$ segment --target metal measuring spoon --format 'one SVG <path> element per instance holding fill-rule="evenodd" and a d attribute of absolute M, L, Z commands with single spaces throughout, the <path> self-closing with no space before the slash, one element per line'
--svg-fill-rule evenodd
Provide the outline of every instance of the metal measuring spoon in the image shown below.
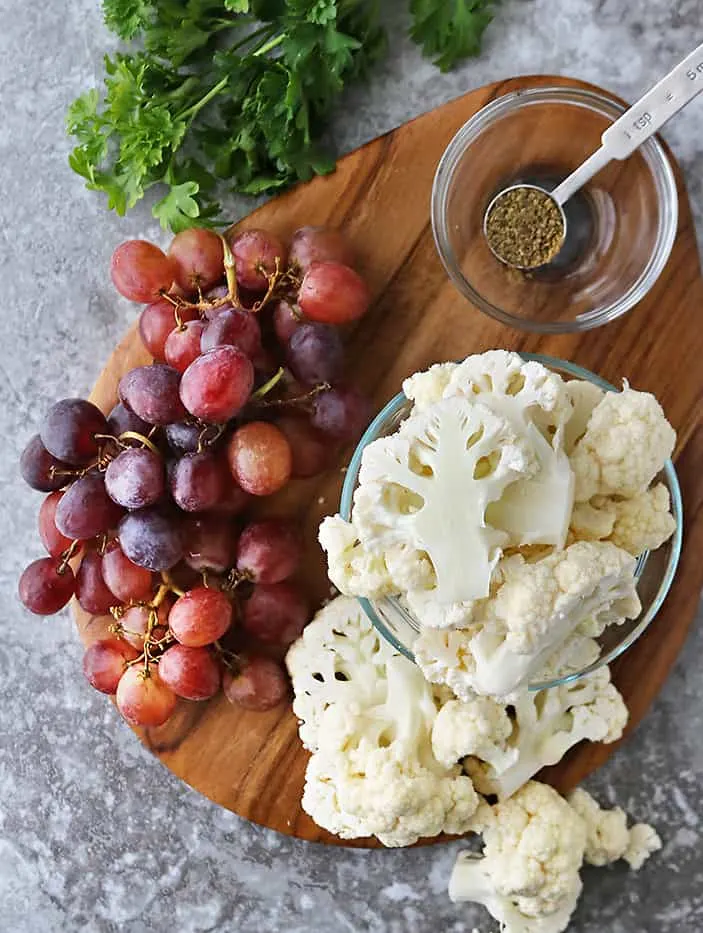
<path fill-rule="evenodd" d="M 487 235 L 487 223 L 492 210 L 507 193 L 519 189 L 536 189 L 548 197 L 558 208 L 563 226 L 562 247 L 566 237 L 567 220 L 562 206 L 612 160 L 624 160 L 630 155 L 703 90 L 703 42 L 605 131 L 601 138 L 601 146 L 551 192 L 534 184 L 514 184 L 498 193 L 490 202 L 484 214 L 483 229 L 489 247 L 494 256 L 505 264 L 517 269 L 539 268 L 516 265 L 505 260 L 493 247 Z M 555 257 L 561 248 L 560 246 L 549 261 Z"/>

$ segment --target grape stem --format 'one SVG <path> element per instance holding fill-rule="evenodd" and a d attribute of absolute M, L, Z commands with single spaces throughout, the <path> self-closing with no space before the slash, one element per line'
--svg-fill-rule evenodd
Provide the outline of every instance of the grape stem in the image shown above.
<path fill-rule="evenodd" d="M 160 599 L 159 604 L 153 603 L 155 605 L 160 605 L 168 591 L 172 592 L 179 597 L 185 596 L 185 591 L 178 587 L 175 582 L 167 571 L 162 571 L 161 576 L 163 583 L 160 587 L 156 598 L 158 598 L 162 590 L 165 590 L 164 595 Z"/>
<path fill-rule="evenodd" d="M 305 407 L 318 395 L 331 389 L 331 385 L 325 382 L 317 385 L 307 393 L 303 395 L 285 399 L 261 400 L 257 398 L 255 392 L 251 397 L 252 407 L 263 408 Z"/>
<path fill-rule="evenodd" d="M 232 672 L 236 676 L 241 672 L 242 660 L 240 656 L 233 652 L 223 647 L 219 640 L 216 640 L 213 645 L 221 660 Z"/>
<path fill-rule="evenodd" d="M 66 550 L 61 555 L 61 559 L 57 569 L 57 575 L 64 575 L 68 567 L 69 562 L 75 555 L 80 546 L 81 542 L 75 539 Z"/>
<path fill-rule="evenodd" d="M 285 371 L 283 367 L 280 367 L 274 376 L 256 390 L 250 397 L 250 401 L 254 400 L 255 402 L 261 399 L 265 396 L 280 382 L 284 375 Z"/>

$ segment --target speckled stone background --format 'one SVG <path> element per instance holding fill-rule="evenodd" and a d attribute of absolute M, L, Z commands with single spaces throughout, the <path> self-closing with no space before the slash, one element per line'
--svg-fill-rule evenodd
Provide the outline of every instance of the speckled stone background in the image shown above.
<path fill-rule="evenodd" d="M 135 309 L 115 296 L 107 275 L 109 255 L 118 241 L 134 236 L 163 237 L 145 207 L 124 220 L 111 215 L 67 168 L 63 120 L 66 105 L 97 78 L 109 40 L 96 0 L 37 3 L 0 0 L 0 272 L 3 330 L 0 348 L 1 530 L 0 592 L 4 600 L 0 647 L 0 933 L 205 933 L 308 933 L 416 933 L 496 930 L 481 911 L 449 903 L 445 887 L 458 844 L 422 850 L 373 852 L 329 850 L 285 838 L 242 821 L 183 785 L 146 753 L 109 704 L 82 681 L 78 640 L 68 614 L 40 621 L 23 612 L 16 600 L 16 580 L 23 566 L 41 553 L 34 522 L 41 497 L 22 487 L 16 471 L 17 456 L 48 405 L 59 396 L 86 394 L 113 346 L 135 315 Z M 331 137 L 341 153 L 470 88 L 516 73 L 556 71 L 598 82 L 633 100 L 701 39 L 701 0 L 503 0 L 482 57 L 450 75 L 440 75 L 404 37 L 403 1 L 386 0 L 393 32 L 392 53 L 368 87 L 351 92 L 340 109 Z M 617 802 L 658 827 L 666 846 L 637 877 L 622 868 L 585 871 L 585 893 L 572 926 L 579 933 L 699 933 L 703 930 L 703 873 L 700 825 L 703 715 L 700 669 L 703 639 L 699 624 L 667 686 L 637 734 L 589 784 L 605 802 Z M 703 234 L 703 100 L 698 100 L 665 131 L 686 172 L 699 230 Z M 247 212 L 247 203 L 233 203 L 232 217 Z"/>

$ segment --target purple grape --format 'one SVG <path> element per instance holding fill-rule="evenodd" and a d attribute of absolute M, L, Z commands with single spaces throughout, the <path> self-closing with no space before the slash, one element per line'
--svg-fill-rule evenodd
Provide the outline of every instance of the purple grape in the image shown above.
<path fill-rule="evenodd" d="M 222 460 L 208 452 L 187 454 L 177 461 L 170 471 L 169 482 L 172 497 L 179 507 L 187 512 L 196 512 L 205 511 L 214 507 L 224 495 L 226 486 L 231 480 Z"/>
<path fill-rule="evenodd" d="M 201 435 L 204 429 L 203 425 L 191 422 L 176 422 L 166 426 L 165 431 L 166 438 L 170 448 L 178 457 L 188 453 L 195 453 L 198 449 L 200 442 Z"/>
<path fill-rule="evenodd" d="M 161 457 L 148 448 L 131 448 L 122 451 L 108 466 L 105 475 L 105 483 L 108 494 L 117 503 L 127 509 L 134 510 L 155 504 L 163 496 L 165 489 L 165 470 Z"/>
<path fill-rule="evenodd" d="M 311 421 L 314 427 L 325 434 L 341 441 L 352 441 L 358 438 L 370 421 L 371 407 L 367 399 L 354 388 L 335 388 L 320 393 L 313 399 Z"/>
<path fill-rule="evenodd" d="M 44 492 L 51 492 L 59 489 L 66 485 L 70 478 L 62 473 L 71 469 L 70 465 L 59 460 L 52 456 L 43 445 L 39 433 L 31 438 L 22 452 L 20 460 L 20 471 L 23 479 L 33 489 Z M 51 470 L 60 471 L 53 476 Z"/>
<path fill-rule="evenodd" d="M 223 311 L 215 316 L 208 324 L 201 337 L 200 345 L 202 354 L 219 346 L 228 345 L 235 346 L 251 358 L 261 349 L 261 330 L 255 315 L 247 311 L 239 309 Z"/>
<path fill-rule="evenodd" d="M 58 504 L 55 515 L 55 523 L 58 530 L 69 539 L 76 540 L 85 540 L 106 532 L 115 527 L 123 513 L 123 509 L 110 498 L 105 487 L 104 475 L 97 472 L 91 472 L 77 479 L 66 491 Z"/>
<path fill-rule="evenodd" d="M 157 363 L 135 368 L 122 377 L 119 384 L 119 395 L 122 402 L 143 421 L 153 425 L 164 425 L 184 419 L 187 414 L 179 396 L 180 374 L 173 368 L 164 364 Z"/>
<path fill-rule="evenodd" d="M 314 385 L 326 382 L 334 383 L 340 378 L 344 365 L 344 348 L 338 331 L 329 325 L 314 323 L 304 323 L 294 332 L 288 343 L 287 350 L 287 362 L 294 376 L 301 382 L 308 385 Z"/>
<path fill-rule="evenodd" d="M 138 433 L 144 436 L 147 436 L 152 427 L 131 411 L 122 403 L 118 402 L 112 410 L 107 420 L 109 433 L 116 437 L 128 431 Z"/>
<path fill-rule="evenodd" d="M 123 552 L 134 564 L 155 571 L 163 571 L 168 570 L 180 561 L 184 554 L 184 547 L 176 517 L 156 508 L 149 508 L 130 513 L 123 518 L 118 529 L 119 544 Z"/>
<path fill-rule="evenodd" d="M 56 458 L 72 465 L 84 465 L 98 454 L 100 443 L 94 435 L 108 433 L 107 421 L 101 410 L 86 400 L 75 398 L 69 398 L 58 401 L 51 407 L 41 427 L 40 434 L 42 443 L 48 452 Z"/>

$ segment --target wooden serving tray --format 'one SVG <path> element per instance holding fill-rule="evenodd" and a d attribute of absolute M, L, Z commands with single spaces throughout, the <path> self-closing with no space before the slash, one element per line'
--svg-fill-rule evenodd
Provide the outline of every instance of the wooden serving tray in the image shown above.
<path fill-rule="evenodd" d="M 376 299 L 373 308 L 350 335 L 349 353 L 354 381 L 371 396 L 377 409 L 398 391 L 403 377 L 434 362 L 498 347 L 541 352 L 577 362 L 616 383 L 625 376 L 636 387 L 653 391 L 679 433 L 676 462 L 685 502 L 685 539 L 679 572 L 664 607 L 648 631 L 614 667 L 615 681 L 630 708 L 630 731 L 639 723 L 663 684 L 681 648 L 696 609 L 703 576 L 703 432 L 701 428 L 703 384 L 703 286 L 691 214 L 681 174 L 673 159 L 680 199 L 679 233 L 668 265 L 654 288 L 636 309 L 613 324 L 580 335 L 540 336 L 505 328 L 472 308 L 448 281 L 435 250 L 429 218 L 431 185 L 438 160 L 453 135 L 468 118 L 497 96 L 523 88 L 545 85 L 587 86 L 558 76 L 511 79 L 478 89 L 379 138 L 341 160 L 334 175 L 316 179 L 265 205 L 241 222 L 240 227 L 266 227 L 287 237 L 302 224 L 327 224 L 343 228 L 353 244 Z M 178 776 L 217 803 L 252 821 L 295 837 L 340 845 L 375 846 L 373 839 L 345 843 L 315 826 L 299 806 L 308 756 L 298 741 L 296 722 L 289 706 L 263 714 L 234 709 L 221 695 L 207 703 L 183 703 L 172 720 L 160 729 L 136 730 L 145 744 Z M 329 592 L 322 555 L 316 543 L 316 529 L 323 515 L 337 510 L 343 476 L 337 468 L 314 480 L 296 481 L 266 506 L 269 511 L 296 515 L 304 527 L 308 541 L 303 574 L 305 584 L 322 599 Z M 114 405 L 119 378 L 126 370 L 149 361 L 134 327 L 111 356 L 90 397 L 106 412 Z M 562 791 L 570 789 L 606 760 L 616 746 L 582 744 L 545 776 Z M 107 620 L 91 619 L 77 607 L 76 618 L 85 643 L 101 636 Z"/>

